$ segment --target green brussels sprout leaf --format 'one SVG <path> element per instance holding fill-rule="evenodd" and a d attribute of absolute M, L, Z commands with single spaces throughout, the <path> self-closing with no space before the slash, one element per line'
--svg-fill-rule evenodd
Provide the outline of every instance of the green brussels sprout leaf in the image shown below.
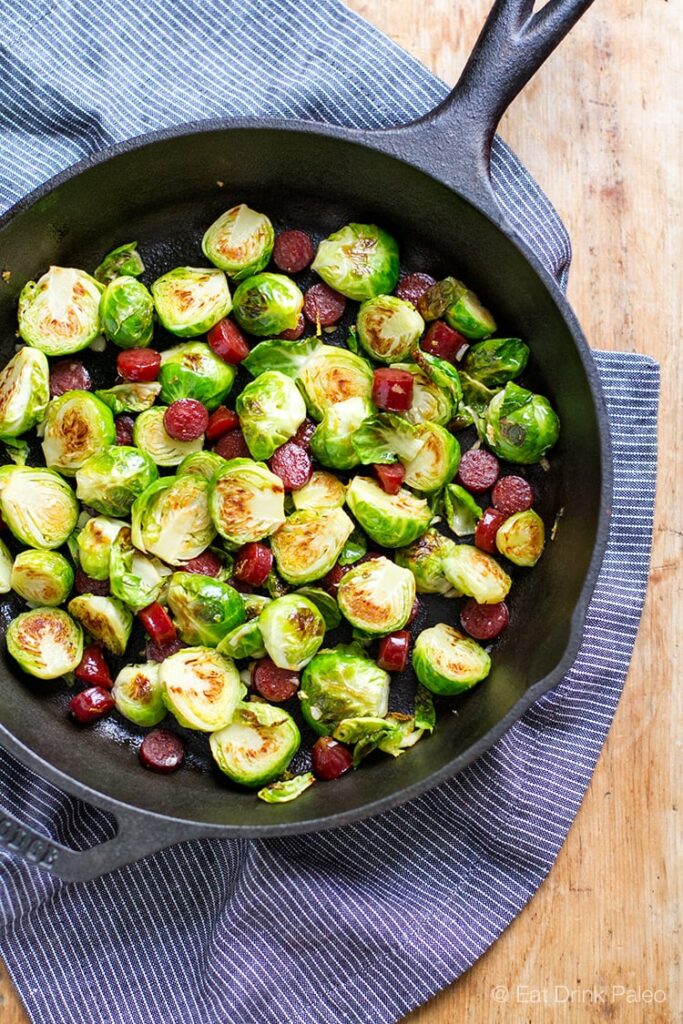
<path fill-rule="evenodd" d="M 257 796 L 266 803 L 282 803 L 289 802 L 297 798 L 317 781 L 315 777 L 311 771 L 290 778 L 275 781 L 258 791 Z"/>
<path fill-rule="evenodd" d="M 107 389 L 95 391 L 96 396 L 110 408 L 114 415 L 118 415 L 122 413 L 139 413 L 151 408 L 161 391 L 161 385 L 157 382 L 145 382 L 135 383 L 126 382 Z"/>
<path fill-rule="evenodd" d="M 385 412 L 365 419 L 353 434 L 352 443 L 360 463 L 365 465 L 378 464 L 392 464 L 397 458 L 409 462 L 417 457 L 425 441 L 415 426 L 402 417 L 392 413 Z"/>
<path fill-rule="evenodd" d="M 141 276 L 145 268 L 142 260 L 137 250 L 137 241 L 121 245 L 110 252 L 98 266 L 94 272 L 95 279 L 105 286 L 121 275 L 137 277 Z"/>
<path fill-rule="evenodd" d="M 484 513 L 473 496 L 464 488 L 457 484 L 449 484 L 444 490 L 444 500 L 446 519 L 449 527 L 456 536 L 460 537 L 474 534 L 478 523 Z"/>
<path fill-rule="evenodd" d="M 503 338 L 501 339 L 489 339 L 478 343 L 470 348 L 464 360 L 463 368 L 470 377 L 490 388 L 501 387 L 521 374 L 527 365 L 530 352 L 529 347 L 519 338 Z"/>

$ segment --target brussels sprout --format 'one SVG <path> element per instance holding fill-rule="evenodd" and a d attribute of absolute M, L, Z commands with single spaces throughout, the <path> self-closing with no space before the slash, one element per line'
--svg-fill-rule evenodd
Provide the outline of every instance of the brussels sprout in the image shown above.
<path fill-rule="evenodd" d="M 354 564 L 367 553 L 367 539 L 361 530 L 356 528 L 348 538 L 337 561 L 342 566 Z"/>
<path fill-rule="evenodd" d="M 504 601 L 510 589 L 512 581 L 508 575 L 490 555 L 473 546 L 460 544 L 444 559 L 443 570 L 447 578 L 460 593 L 473 598 L 480 604 L 496 604 Z"/>
<path fill-rule="evenodd" d="M 353 768 L 358 767 L 364 757 L 368 755 L 377 748 L 382 740 L 397 742 L 401 735 L 400 730 L 395 722 L 388 718 L 380 718 L 372 716 L 363 716 L 352 718 L 344 719 L 338 724 L 333 733 L 334 738 L 341 742 L 353 747 Z"/>
<path fill-rule="evenodd" d="M 266 656 L 266 651 L 257 617 L 253 618 L 237 626 L 224 636 L 217 646 L 217 650 L 222 654 L 235 659 L 261 658 Z"/>
<path fill-rule="evenodd" d="M 96 396 L 108 406 L 116 416 L 122 413 L 136 413 L 145 411 L 153 405 L 161 390 L 161 385 L 157 382 L 125 382 L 108 389 L 95 391 Z"/>
<path fill-rule="evenodd" d="M 415 727 L 423 731 L 433 732 L 436 727 L 436 711 L 433 698 L 431 692 L 419 683 L 416 689 L 414 708 L 414 715 Z"/>
<path fill-rule="evenodd" d="M 381 295 L 362 302 L 357 319 L 357 336 L 363 348 L 377 361 L 387 363 L 408 359 L 417 345 L 425 326 L 424 320 L 411 303 L 392 295 Z"/>
<path fill-rule="evenodd" d="M 332 234 L 320 244 L 312 267 L 328 285 L 348 298 L 361 301 L 392 292 L 399 279 L 399 251 L 395 240 L 385 231 L 377 226 L 351 223 Z"/>
<path fill-rule="evenodd" d="M 159 278 L 152 284 L 151 290 L 157 314 L 163 326 L 172 333 L 181 337 L 194 337 L 206 333 L 231 311 L 232 303 L 227 279 L 221 270 L 212 268 L 177 267 Z"/>
<path fill-rule="evenodd" d="M 457 409 L 462 397 L 462 386 L 459 372 L 452 363 L 419 349 L 415 353 L 415 362 L 429 379 L 434 384 L 445 392 L 450 397 L 453 409 Z"/>
<path fill-rule="evenodd" d="M 101 327 L 99 308 L 102 286 L 93 277 L 78 269 L 53 266 L 37 282 L 29 281 L 20 292 L 18 312 L 20 336 L 26 343 L 50 356 L 62 356 L 76 352 L 88 346 L 100 333 Z"/>
<path fill-rule="evenodd" d="M 170 437 L 165 428 L 164 421 L 165 407 L 155 406 L 140 414 L 136 419 L 133 432 L 134 444 L 157 466 L 167 467 L 179 465 L 187 455 L 201 451 L 204 443 L 203 435 L 192 441 L 181 441 Z"/>
<path fill-rule="evenodd" d="M 341 624 L 341 614 L 336 600 L 326 591 L 318 587 L 308 586 L 297 588 L 296 595 L 306 598 L 313 603 L 322 615 L 325 625 L 325 630 L 332 630 Z"/>
<path fill-rule="evenodd" d="M 115 442 L 116 430 L 111 410 L 97 397 L 86 391 L 70 391 L 49 402 L 44 422 L 42 449 L 47 466 L 67 476 L 74 476 L 89 458 Z"/>
<path fill-rule="evenodd" d="M 96 641 L 100 642 L 115 655 L 124 655 L 134 621 L 131 612 L 118 598 L 89 594 L 84 594 L 74 598 L 69 602 L 68 611 Z"/>
<path fill-rule="evenodd" d="M 264 703 L 251 702 L 239 704 L 231 723 L 219 731 L 212 734 L 209 741 L 212 755 L 218 766 L 232 781 L 248 787 L 260 787 L 274 780 L 285 771 L 299 748 L 301 739 L 299 729 L 290 715 L 281 708 Z"/>
<path fill-rule="evenodd" d="M 364 465 L 393 463 L 398 458 L 409 462 L 417 457 L 425 443 L 418 428 L 402 417 L 392 413 L 380 413 L 363 421 L 353 435 L 352 442 L 359 461 Z"/>
<path fill-rule="evenodd" d="M 139 550 L 155 555 L 169 564 L 182 566 L 182 563 L 198 556 L 210 545 L 216 534 L 209 509 L 209 483 L 202 477 L 196 474 L 187 474 L 181 477 L 165 477 L 156 481 L 137 498 L 132 508 L 132 541 Z"/>
<path fill-rule="evenodd" d="M 34 348 L 22 347 L 7 364 L 0 374 L 0 439 L 15 438 L 29 430 L 42 420 L 49 401 L 49 369 L 47 359 L 44 353 Z"/>
<path fill-rule="evenodd" d="M 483 384 L 462 371 L 459 373 L 463 393 L 454 420 L 455 429 L 460 429 L 474 424 L 480 436 L 483 437 L 483 418 L 491 401 L 499 392 L 488 388 Z"/>
<path fill-rule="evenodd" d="M 293 504 L 297 510 L 303 510 L 333 508 L 341 507 L 344 503 L 345 497 L 345 485 L 334 475 L 325 471 L 315 470 L 307 484 L 292 493 Z"/>
<path fill-rule="evenodd" d="M 250 334 L 262 337 L 279 334 L 296 327 L 303 305 L 303 294 L 294 281 L 285 275 L 274 273 L 259 273 L 247 278 L 238 285 L 233 298 L 233 313 L 239 325 Z"/>
<path fill-rule="evenodd" d="M 12 588 L 11 578 L 13 566 L 13 559 L 9 550 L 4 542 L 0 539 L 0 594 L 7 594 Z"/>
<path fill-rule="evenodd" d="M 160 665 L 160 679 L 163 686 L 163 702 L 183 727 L 211 733 L 229 724 L 245 691 L 234 662 L 211 648 L 199 646 L 183 649 L 165 659 Z"/>
<path fill-rule="evenodd" d="M 90 457 L 76 473 L 77 494 L 79 499 L 92 507 L 104 516 L 127 516 L 136 498 L 158 478 L 158 471 L 153 460 L 146 452 L 133 447 L 113 445 Z"/>
<path fill-rule="evenodd" d="M 272 601 L 262 612 L 258 621 L 266 651 L 274 663 L 280 668 L 298 671 L 308 664 L 321 646 L 325 631 L 325 623 L 322 615 L 316 606 L 307 598 L 297 594 L 288 594 Z"/>
<path fill-rule="evenodd" d="M 500 457 L 514 463 L 527 464 L 537 463 L 557 441 L 560 428 L 559 420 L 547 399 L 509 382 L 504 389 L 492 399 L 486 412 L 484 424 L 484 437 L 489 447 Z"/>
<path fill-rule="evenodd" d="M 409 410 L 404 414 L 406 419 L 413 424 L 429 422 L 445 425 L 453 418 L 456 408 L 449 393 L 434 383 L 423 369 L 413 363 L 406 364 L 392 364 L 392 368 L 408 371 L 413 376 L 413 398 Z"/>
<path fill-rule="evenodd" d="M 463 368 L 469 376 L 490 388 L 502 386 L 522 373 L 528 362 L 530 351 L 528 346 L 519 338 L 502 338 L 483 341 L 471 347 L 464 360 Z"/>
<path fill-rule="evenodd" d="M 57 472 L 48 469 L 21 467 L 4 467 L 8 472 L 4 474 L 0 496 L 0 510 L 7 525 L 15 537 L 23 543 L 32 547 L 47 549 L 57 548 L 64 544 L 76 525 L 78 517 L 78 505 L 73 491 Z"/>
<path fill-rule="evenodd" d="M 201 402 L 210 411 L 216 410 L 229 393 L 235 380 L 236 368 L 219 358 L 205 342 L 195 341 L 180 344 L 169 349 L 162 353 L 159 380 L 161 384 L 161 400 L 165 405 L 184 398 L 192 398 Z"/>
<path fill-rule="evenodd" d="M 232 544 L 239 546 L 271 535 L 285 522 L 284 503 L 284 489 L 281 479 L 270 471 L 265 464 L 248 459 L 233 459 L 219 472 L 210 485 L 209 504 L 211 517 L 218 533 Z"/>
<path fill-rule="evenodd" d="M 304 718 L 318 735 L 330 735 L 343 719 L 367 716 L 382 718 L 387 714 L 390 676 L 353 644 L 320 651 L 304 669 L 299 697 Z"/>
<path fill-rule="evenodd" d="M 432 493 L 441 489 L 456 473 L 460 459 L 460 445 L 456 438 L 445 428 L 435 423 L 423 423 L 418 429 L 418 439 L 422 441 L 422 445 L 417 455 L 409 461 L 402 460 L 405 470 L 404 484 L 423 493 Z"/>
<path fill-rule="evenodd" d="M 208 481 L 211 481 L 218 471 L 224 468 L 227 464 L 227 460 L 215 452 L 209 451 L 201 451 L 192 453 L 185 457 L 178 467 L 176 473 L 177 476 L 197 474 L 201 476 Z"/>
<path fill-rule="evenodd" d="M 64 603 L 71 591 L 74 580 L 74 573 L 66 558 L 57 552 L 48 550 L 26 550 L 19 553 L 14 562 L 11 575 L 11 588 L 20 596 L 33 605 L 44 606 L 57 606 Z"/>
<path fill-rule="evenodd" d="M 122 601 L 135 613 L 158 600 L 171 572 L 163 563 L 138 551 L 131 543 L 131 530 L 126 526 L 118 532 L 111 546 L 110 561 L 111 594 Z"/>
<path fill-rule="evenodd" d="M 352 398 L 361 398 L 370 403 L 372 394 L 373 378 L 373 371 L 365 359 L 345 349 L 328 345 L 320 345 L 298 373 L 297 379 L 302 389 L 311 416 L 317 420 L 321 420 L 329 408 Z"/>
<path fill-rule="evenodd" d="M 408 749 L 415 745 L 424 735 L 424 729 L 416 726 L 415 720 L 413 716 L 396 713 L 389 713 L 385 721 L 393 726 L 392 730 L 381 737 L 377 743 L 377 748 L 383 752 L 395 757 L 402 755 Z"/>
<path fill-rule="evenodd" d="M 277 371 L 266 371 L 248 384 L 237 398 L 236 409 L 247 446 L 254 459 L 265 460 L 271 457 L 276 449 L 293 436 L 306 417 L 306 405 L 296 385 L 289 377 Z"/>
<path fill-rule="evenodd" d="M 103 285 L 107 285 L 117 277 L 129 275 L 135 277 L 142 275 L 145 269 L 144 264 L 137 250 L 137 241 L 121 245 L 110 252 L 94 271 L 94 278 Z"/>
<path fill-rule="evenodd" d="M 311 771 L 290 778 L 272 782 L 257 793 L 257 797 L 268 803 L 284 803 L 289 802 L 297 798 L 317 781 Z"/>
<path fill-rule="evenodd" d="M 447 624 L 441 623 L 420 633 L 415 642 L 412 657 L 412 663 L 418 679 L 429 691 L 444 696 L 452 696 L 470 688 L 489 674 L 491 663 L 490 657 L 478 643 Z"/>
<path fill-rule="evenodd" d="M 323 510 L 307 510 L 293 513 L 273 536 L 271 544 L 279 573 L 288 583 L 301 584 L 320 579 L 333 567 L 354 527 L 353 522 L 342 508 Z"/>
<path fill-rule="evenodd" d="M 212 577 L 194 573 L 176 572 L 171 578 L 167 596 L 168 603 L 181 639 L 187 644 L 214 647 L 232 630 L 244 622 L 246 615 L 241 595 L 231 586 Z"/>
<path fill-rule="evenodd" d="M 545 533 L 543 521 L 533 509 L 515 513 L 506 520 L 498 530 L 496 534 L 496 546 L 499 552 L 516 565 L 526 567 L 534 566 L 543 553 L 545 541 Z"/>
<path fill-rule="evenodd" d="M 316 429 L 311 439 L 311 452 L 322 465 L 340 470 L 349 469 L 358 464 L 359 459 L 353 444 L 353 438 L 363 422 L 373 414 L 374 408 L 368 400 L 359 396 L 353 397 L 329 407 L 326 411 L 322 421 Z"/>
<path fill-rule="evenodd" d="M 269 262 L 274 244 L 274 233 L 272 225 L 268 217 L 251 209 L 245 204 L 239 204 L 225 212 L 208 228 L 203 237 L 202 248 L 204 255 L 217 267 L 224 271 L 235 280 L 239 281 L 262 270 Z"/>
<path fill-rule="evenodd" d="M 79 625 L 61 608 L 38 608 L 19 615 L 11 621 L 7 629 L 6 638 L 8 652 L 26 673 L 41 679 L 52 680 L 73 671 L 80 663 L 83 653 L 83 634 Z"/>
<path fill-rule="evenodd" d="M 399 566 L 385 557 L 380 557 L 361 563 L 347 572 L 340 581 L 337 596 L 339 607 L 345 617 L 352 625 L 370 635 L 383 635 L 402 629 L 407 623 L 413 608 L 416 592 L 415 578 L 412 572 Z"/>
<path fill-rule="evenodd" d="M 268 370 L 277 370 L 292 378 L 297 378 L 302 369 L 318 349 L 322 348 L 322 343 L 318 337 L 311 336 L 295 340 L 273 339 L 263 341 L 254 346 L 241 364 L 255 377 Z"/>
<path fill-rule="evenodd" d="M 496 329 L 496 323 L 490 312 L 482 306 L 476 295 L 460 282 L 456 282 L 456 296 L 445 313 L 447 323 L 466 337 L 471 339 L 488 338 Z"/>
<path fill-rule="evenodd" d="M 444 497 L 444 502 L 446 518 L 449 527 L 457 537 L 470 535 L 475 532 L 477 525 L 483 514 L 482 510 L 472 495 L 464 488 L 457 484 L 450 484 L 445 488 Z"/>
<path fill-rule="evenodd" d="M 163 687 L 159 677 L 159 663 L 149 662 L 141 665 L 127 665 L 118 673 L 111 692 L 116 708 L 125 718 L 142 727 L 151 727 L 160 723 L 166 715 L 167 711 L 163 698 Z"/>
<path fill-rule="evenodd" d="M 347 489 L 346 501 L 353 514 L 366 533 L 379 545 L 390 548 L 401 547 L 411 543 L 424 533 L 430 525 L 432 513 L 427 501 L 417 497 L 403 487 L 396 495 L 389 495 L 372 478 L 355 476 Z"/>
<path fill-rule="evenodd" d="M 145 286 L 133 276 L 120 276 L 109 283 L 106 287 L 100 303 L 100 314 L 102 325 L 106 338 L 121 348 L 146 347 L 151 343 L 154 331 L 154 306 L 151 294 Z"/>
<path fill-rule="evenodd" d="M 452 554 L 457 547 L 454 542 L 441 534 L 437 530 L 430 528 L 409 546 L 400 548 L 395 553 L 395 560 L 398 565 L 411 571 L 414 576 L 418 593 L 435 593 L 450 597 L 459 597 L 460 593 L 444 575 L 444 560 Z"/>

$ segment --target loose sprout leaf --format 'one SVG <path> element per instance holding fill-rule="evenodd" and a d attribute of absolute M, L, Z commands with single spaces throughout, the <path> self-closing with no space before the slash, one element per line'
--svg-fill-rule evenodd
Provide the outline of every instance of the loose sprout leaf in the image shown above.
<path fill-rule="evenodd" d="M 418 685 L 415 696 L 415 703 L 414 720 L 415 728 L 430 732 L 433 732 L 436 726 L 436 711 L 432 694 L 423 685 Z"/>
<path fill-rule="evenodd" d="M 477 524 L 484 513 L 472 495 L 464 488 L 457 484 L 448 484 L 444 492 L 444 500 L 446 519 L 449 527 L 456 536 L 460 537 L 470 535 L 475 532 Z"/>
<path fill-rule="evenodd" d="M 289 802 L 297 798 L 317 781 L 315 777 L 310 771 L 289 779 L 275 781 L 258 791 L 257 796 L 266 803 L 282 803 Z"/>
<path fill-rule="evenodd" d="M 417 726 L 414 717 L 395 712 L 387 714 L 387 720 L 394 724 L 394 728 L 391 732 L 380 739 L 377 745 L 378 749 L 394 757 L 400 756 L 408 749 L 415 745 L 424 735 L 425 729 Z"/>
<path fill-rule="evenodd" d="M 358 334 L 356 326 L 351 326 L 346 340 L 346 344 L 348 349 L 355 354 L 357 354 L 359 350 Z"/>
<path fill-rule="evenodd" d="M 10 439 L 4 441 L 8 459 L 17 466 L 25 466 L 27 461 L 30 450 L 28 443 L 22 440 Z"/>
<path fill-rule="evenodd" d="M 471 347 L 464 359 L 463 368 L 471 378 L 491 388 L 500 387 L 521 374 L 527 365 L 530 352 L 529 347 L 519 338 L 501 338 L 482 341 Z"/>
<path fill-rule="evenodd" d="M 110 408 L 115 416 L 124 413 L 139 413 L 151 407 L 161 392 L 161 385 L 157 382 L 145 382 L 135 383 L 127 382 L 108 389 L 95 391 L 96 396 Z"/>
<path fill-rule="evenodd" d="M 415 458 L 423 447 L 424 441 L 415 426 L 402 417 L 392 413 L 380 413 L 375 416 L 365 419 L 353 434 L 352 443 L 359 460 L 363 465 L 380 464 L 391 464 L 398 459 L 409 461 Z"/>
<path fill-rule="evenodd" d="M 131 530 L 127 526 L 119 531 L 111 546 L 110 557 L 110 579 L 111 593 L 122 601 L 135 613 L 158 600 L 167 583 L 167 579 L 171 574 L 171 570 L 161 562 L 140 552 L 131 544 Z"/>
<path fill-rule="evenodd" d="M 331 630 L 337 628 L 341 622 L 341 614 L 336 600 L 326 591 L 320 588 L 311 586 L 305 586 L 297 589 L 296 594 L 306 598 L 312 602 L 319 610 L 324 620 L 326 630 Z"/>
<path fill-rule="evenodd" d="M 124 275 L 138 277 L 142 275 L 145 269 L 144 264 L 137 250 L 137 242 L 123 244 L 110 252 L 97 267 L 94 272 L 95 279 L 102 284 L 106 285 L 117 277 Z"/>
<path fill-rule="evenodd" d="M 348 538 L 338 558 L 338 563 L 343 566 L 354 564 L 367 553 L 367 539 L 360 529 L 355 528 Z"/>
<path fill-rule="evenodd" d="M 396 723 L 388 718 L 365 717 L 343 719 L 337 726 L 333 733 L 334 738 L 348 745 L 353 746 L 353 767 L 357 768 L 363 759 L 369 755 L 383 740 L 395 741 L 399 738 L 400 730 Z"/>
<path fill-rule="evenodd" d="M 476 339 L 489 337 L 496 329 L 496 323 L 490 312 L 483 307 L 477 296 L 460 282 L 456 282 L 459 287 L 455 298 L 446 311 L 446 320 L 449 325 L 467 338 Z"/>
<path fill-rule="evenodd" d="M 326 410 L 311 439 L 311 453 L 323 466 L 339 470 L 351 469 L 358 464 L 359 460 L 353 441 L 362 424 L 374 412 L 374 407 L 366 398 L 355 396 L 330 406 Z"/>
<path fill-rule="evenodd" d="M 273 339 L 262 341 L 255 346 L 241 364 L 255 377 L 264 372 L 271 370 L 276 370 L 292 378 L 296 378 L 302 369 L 322 343 L 315 337 L 309 337 L 296 340 Z"/>
<path fill-rule="evenodd" d="M 258 658 L 266 657 L 266 652 L 257 616 L 237 626 L 224 636 L 216 648 L 219 652 L 235 659 Z"/>

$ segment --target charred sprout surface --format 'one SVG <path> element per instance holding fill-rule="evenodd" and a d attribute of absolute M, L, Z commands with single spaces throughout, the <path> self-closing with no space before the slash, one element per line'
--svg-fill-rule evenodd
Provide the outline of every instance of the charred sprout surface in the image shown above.
<path fill-rule="evenodd" d="M 102 327 L 99 313 L 102 285 L 87 273 L 77 269 L 53 266 L 36 282 L 28 282 L 20 293 L 18 315 L 20 336 L 29 345 L 41 351 L 48 356 L 63 356 L 77 352 L 91 344 L 101 332 Z"/>
<path fill-rule="evenodd" d="M 381 228 L 374 225 L 351 223 L 332 234 L 320 243 L 312 268 L 331 288 L 350 299 L 362 301 L 391 293 L 397 284 L 399 276 L 399 255 L 398 246 L 394 238 Z"/>
<path fill-rule="evenodd" d="M 202 249 L 206 257 L 216 266 L 237 282 L 264 269 L 270 260 L 274 243 L 274 233 L 272 225 L 268 217 L 251 209 L 245 204 L 240 204 L 228 210 L 216 219 L 205 232 L 202 242 Z"/>
<path fill-rule="evenodd" d="M 218 269 L 179 267 L 168 272 L 153 283 L 151 290 L 157 315 L 163 326 L 170 332 L 181 337 L 196 337 L 207 332 L 231 311 L 232 304 L 229 286 L 224 273 Z"/>

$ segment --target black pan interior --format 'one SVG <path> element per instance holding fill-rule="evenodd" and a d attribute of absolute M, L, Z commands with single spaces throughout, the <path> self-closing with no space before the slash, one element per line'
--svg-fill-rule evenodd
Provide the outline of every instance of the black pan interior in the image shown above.
<path fill-rule="evenodd" d="M 542 281 L 513 243 L 483 215 L 440 183 L 396 159 L 345 140 L 306 133 L 263 128 L 219 130 L 159 141 L 121 154 L 64 183 L 8 223 L 0 232 L 0 269 L 12 271 L 10 280 L 0 284 L 0 356 L 3 365 L 14 352 L 17 296 L 23 282 L 40 275 L 52 263 L 92 269 L 114 245 L 137 238 L 147 267 L 146 282 L 177 264 L 203 265 L 200 236 L 218 213 L 240 200 L 268 213 L 277 228 L 302 227 L 318 238 L 351 220 L 377 222 L 398 236 L 404 269 L 422 269 L 438 277 L 448 273 L 465 278 L 497 315 L 500 333 L 521 336 L 532 345 L 532 364 L 524 382 L 547 395 L 559 411 L 563 431 L 547 472 L 533 470 L 547 529 L 564 509 L 556 537 L 535 570 L 515 572 L 511 627 L 494 649 L 491 677 L 461 699 L 442 703 L 437 733 L 401 758 L 372 757 L 361 770 L 329 786 L 316 786 L 295 803 L 272 807 L 231 786 L 209 767 L 205 736 L 192 735 L 188 768 L 168 779 L 141 770 L 134 752 L 142 733 L 115 715 L 84 731 L 73 725 L 64 711 L 69 695 L 61 684 L 42 683 L 19 675 L 5 652 L 0 687 L 0 715 L 3 725 L 36 756 L 98 793 L 163 815 L 230 828 L 319 827 L 330 815 L 353 816 L 376 801 L 391 800 L 456 762 L 463 764 L 534 683 L 553 670 L 565 651 L 572 615 L 588 569 L 598 526 L 600 490 L 600 448 L 596 411 L 572 334 Z M 456 622 L 459 603 L 430 597 L 415 625 L 418 630 L 437 621 Z M 115 351 L 110 347 L 104 355 L 89 356 L 91 370 L 103 382 L 112 380 Z M 415 680 L 408 675 L 393 684 L 393 707 L 408 707 Z M 22 604 L 10 595 L 1 599 L 2 631 Z M 343 326 L 329 340 L 343 340 Z"/>

